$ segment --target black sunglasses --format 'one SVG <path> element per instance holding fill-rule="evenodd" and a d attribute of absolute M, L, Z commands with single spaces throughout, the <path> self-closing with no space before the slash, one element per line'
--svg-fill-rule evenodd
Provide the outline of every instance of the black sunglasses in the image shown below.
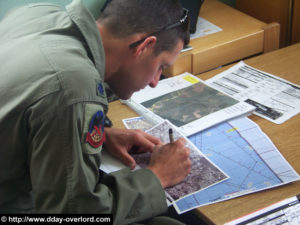
<path fill-rule="evenodd" d="M 184 25 L 186 25 L 185 29 L 187 29 L 189 24 L 189 20 L 188 11 L 187 9 L 183 8 L 184 14 L 182 18 L 177 22 L 173 24 L 166 26 L 159 30 L 150 34 L 144 38 L 133 43 L 129 45 L 129 48 L 134 48 L 141 44 L 145 39 L 151 36 L 154 36 L 163 31 L 165 31 Z"/>

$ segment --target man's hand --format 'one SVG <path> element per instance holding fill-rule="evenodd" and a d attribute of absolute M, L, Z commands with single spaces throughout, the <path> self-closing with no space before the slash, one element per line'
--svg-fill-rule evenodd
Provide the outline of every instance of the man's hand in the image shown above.
<path fill-rule="evenodd" d="M 106 140 L 105 144 L 106 148 L 112 155 L 121 160 L 124 164 L 128 166 L 132 169 L 135 169 L 136 163 L 134 159 L 128 152 L 134 147 L 136 148 L 138 152 L 152 152 L 155 146 L 161 144 L 161 141 L 157 138 L 150 135 L 140 130 L 129 130 L 113 128 L 105 128 Z"/>
<path fill-rule="evenodd" d="M 191 167 L 191 162 L 189 157 L 190 151 L 185 145 L 186 141 L 182 138 L 172 143 L 167 144 L 163 146 L 158 146 L 153 150 L 150 162 L 148 168 L 154 172 L 159 179 L 163 188 L 169 187 L 174 185 L 180 182 L 187 176 L 190 171 Z"/>

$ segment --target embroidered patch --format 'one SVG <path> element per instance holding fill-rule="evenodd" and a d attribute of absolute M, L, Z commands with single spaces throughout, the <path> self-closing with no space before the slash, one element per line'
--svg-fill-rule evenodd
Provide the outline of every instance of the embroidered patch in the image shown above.
<path fill-rule="evenodd" d="M 87 133 L 85 141 L 91 145 L 92 147 L 97 148 L 101 146 L 105 140 L 104 125 L 105 118 L 103 112 L 101 111 L 97 111 L 92 117 L 89 126 L 88 133 Z"/>
<path fill-rule="evenodd" d="M 104 89 L 102 83 L 99 83 L 97 86 L 97 88 L 98 92 L 102 95 L 104 95 Z"/>

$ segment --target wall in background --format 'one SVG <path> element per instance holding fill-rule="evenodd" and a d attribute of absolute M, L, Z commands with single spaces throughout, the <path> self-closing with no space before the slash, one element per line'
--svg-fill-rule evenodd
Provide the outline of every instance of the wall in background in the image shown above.
<path fill-rule="evenodd" d="M 0 0 L 0 20 L 4 17 L 6 13 L 10 11 L 12 9 L 21 5 L 27 4 L 30 3 L 47 2 L 51 2 L 52 3 L 60 6 L 63 7 L 71 2 L 73 0 Z M 100 14 L 100 11 L 105 2 L 105 0 L 82 0 L 83 4 L 88 8 L 95 18 L 96 17 Z"/>
<path fill-rule="evenodd" d="M 219 0 L 222 2 L 232 7 L 236 7 L 236 0 Z"/>
<path fill-rule="evenodd" d="M 240 0 L 236 0 L 236 8 L 241 11 L 262 21 L 266 23 L 277 22 L 280 24 L 280 47 L 288 46 L 289 45 L 300 41 L 300 23 L 299 19 L 300 5 L 300 0 Z"/>

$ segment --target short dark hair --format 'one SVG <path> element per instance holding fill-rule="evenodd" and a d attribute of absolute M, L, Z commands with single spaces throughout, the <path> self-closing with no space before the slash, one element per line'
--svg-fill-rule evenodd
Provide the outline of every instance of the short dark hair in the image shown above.
<path fill-rule="evenodd" d="M 184 13 L 181 5 L 178 0 L 112 0 L 106 7 L 100 15 L 98 20 L 104 23 L 108 30 L 115 36 L 121 38 L 137 33 L 143 33 L 150 34 L 160 30 L 161 29 L 166 26 L 178 22 L 182 17 Z M 172 51 L 181 39 L 185 45 L 189 43 L 190 38 L 189 27 L 187 26 L 178 26 L 172 29 L 159 32 L 154 35 L 157 37 L 157 41 L 154 54 L 158 55 L 161 51 Z"/>

